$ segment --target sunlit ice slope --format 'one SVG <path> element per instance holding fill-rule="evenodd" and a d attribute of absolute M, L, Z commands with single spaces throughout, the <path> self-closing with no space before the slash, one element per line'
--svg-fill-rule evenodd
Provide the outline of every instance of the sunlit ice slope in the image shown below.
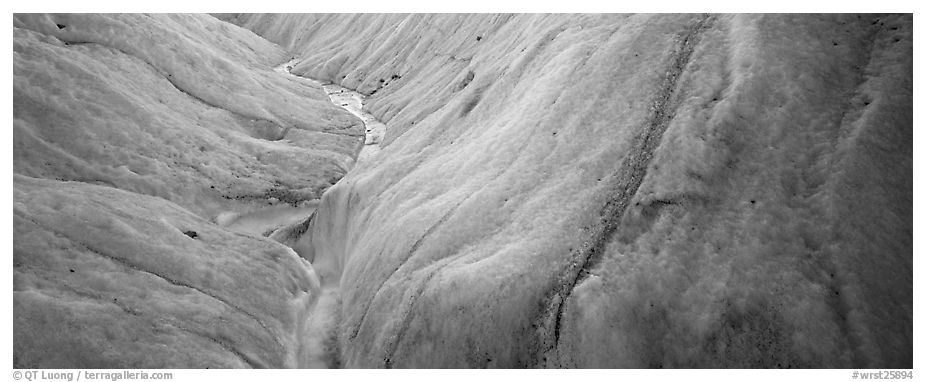
<path fill-rule="evenodd" d="M 246 203 L 265 204 L 269 198 L 295 203 L 316 198 L 350 168 L 363 136 L 362 123 L 328 101 L 323 92 L 274 72 L 271 67 L 289 59 L 281 48 L 249 32 L 206 15 L 44 15 L 31 14 L 14 16 L 14 173 L 36 177 L 97 183 L 172 200 L 205 217 Z"/>
<path fill-rule="evenodd" d="M 273 71 L 273 67 L 290 59 L 283 49 L 247 31 L 206 15 L 14 15 L 13 36 L 13 272 L 14 368 L 134 368 L 301 367 L 314 365 L 314 329 L 307 327 L 321 289 L 313 268 L 290 249 L 270 240 L 231 232 L 212 224 L 218 213 L 250 210 L 271 204 L 309 204 L 351 167 L 364 138 L 361 121 L 330 103 L 322 90 Z"/>
<path fill-rule="evenodd" d="M 310 308 L 318 297 L 319 281 L 309 265 L 289 248 L 271 241 L 228 232 L 166 200 L 82 182 L 64 182 L 14 175 L 13 254 L 13 366 L 19 368 L 161 368 L 298 367 L 304 353 L 305 324 Z"/>
<path fill-rule="evenodd" d="M 339 283 L 341 296 L 339 338 L 346 367 L 912 367 L 912 16 L 895 15 L 418 15 L 235 15 L 222 17 L 301 54 L 293 72 L 334 82 L 372 95 L 367 107 L 388 125 L 383 150 L 325 193 L 300 254 L 313 261 L 321 279 Z"/>

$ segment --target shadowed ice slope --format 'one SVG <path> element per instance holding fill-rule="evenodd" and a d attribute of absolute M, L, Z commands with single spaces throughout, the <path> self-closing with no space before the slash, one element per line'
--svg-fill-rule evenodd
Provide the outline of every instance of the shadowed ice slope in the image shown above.
<path fill-rule="evenodd" d="M 854 15 L 239 15 L 226 18 L 298 53 L 302 60 L 292 71 L 370 93 L 368 108 L 389 125 L 382 150 L 325 193 L 299 254 L 313 261 L 323 283 L 340 284 L 342 321 L 337 332 L 345 366 L 382 367 L 912 367 L 912 16 Z"/>
<path fill-rule="evenodd" d="M 323 365 L 321 345 L 329 337 L 311 325 L 328 317 L 312 317 L 315 305 L 328 305 L 311 265 L 277 242 L 260 238 L 263 230 L 298 218 L 279 214 L 311 214 L 317 197 L 351 168 L 364 139 L 361 121 L 330 103 L 323 90 L 274 71 L 273 67 L 291 58 L 280 48 L 248 31 L 205 15 L 13 15 L 13 153 L 14 223 L 13 264 L 14 368 L 299 367 Z M 238 217 L 227 230 L 212 223 L 219 216 Z"/>

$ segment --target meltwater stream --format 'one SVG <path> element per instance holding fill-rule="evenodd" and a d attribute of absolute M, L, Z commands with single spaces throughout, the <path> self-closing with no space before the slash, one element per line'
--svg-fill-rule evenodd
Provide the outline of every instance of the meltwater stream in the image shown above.
<path fill-rule="evenodd" d="M 339 293 L 335 283 L 321 279 L 320 289 L 299 334 L 301 344 L 298 354 L 300 368 L 335 368 L 340 366 L 337 347 L 337 340 L 333 337 L 338 319 Z M 297 251 L 300 246 L 298 237 L 290 237 L 292 232 L 305 232 L 301 228 L 307 225 L 318 204 L 318 200 L 304 202 L 297 206 L 281 204 L 263 207 L 243 213 L 229 212 L 220 215 L 215 219 L 219 225 L 229 230 L 250 235 L 269 237 L 291 246 Z M 334 104 L 345 109 L 362 120 L 366 131 L 365 142 L 354 165 L 369 160 L 380 151 L 380 144 L 387 126 L 362 109 L 366 97 L 355 91 L 332 84 L 322 85 L 319 81 L 290 74 L 291 67 L 299 60 L 295 59 L 273 69 L 279 73 L 293 77 L 308 84 L 322 87 Z M 318 269 L 319 264 L 313 264 L 313 268 Z"/>
<path fill-rule="evenodd" d="M 366 135 L 365 143 L 358 156 L 357 162 L 364 162 L 380 151 L 380 144 L 386 131 L 386 125 L 377 119 L 371 114 L 363 109 L 363 105 L 367 97 L 356 91 L 334 84 L 324 84 L 314 79 L 293 75 L 290 71 L 299 59 L 294 59 L 275 68 L 277 72 L 287 74 L 322 87 L 325 91 L 332 103 L 343 108 L 354 115 L 361 119 L 365 126 Z"/>
<path fill-rule="evenodd" d="M 285 204 L 279 204 L 241 213 L 231 212 L 221 214 L 216 218 L 216 222 L 225 228 L 236 232 L 269 237 L 275 232 L 307 219 L 317 208 L 317 201 L 307 201 L 298 206 L 292 206 Z M 366 97 L 360 93 L 334 84 L 322 84 L 316 80 L 291 74 L 290 71 L 299 59 L 294 59 L 275 68 L 276 72 L 293 77 L 312 85 L 322 87 L 327 94 L 332 103 L 345 109 L 362 120 L 366 129 L 365 143 L 354 164 L 368 160 L 380 151 L 380 143 L 386 131 L 386 125 L 378 120 L 371 114 L 363 110 L 363 105 Z"/>

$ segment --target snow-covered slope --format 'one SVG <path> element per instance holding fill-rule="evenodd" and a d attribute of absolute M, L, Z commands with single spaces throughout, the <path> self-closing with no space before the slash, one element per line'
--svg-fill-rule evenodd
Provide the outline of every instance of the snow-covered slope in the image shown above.
<path fill-rule="evenodd" d="M 370 93 L 369 108 L 389 126 L 381 151 L 324 194 L 300 254 L 313 261 L 323 283 L 340 285 L 342 321 L 338 332 L 344 365 L 368 367 L 831 367 L 912 368 L 912 15 L 241 15 L 222 16 L 298 53 L 302 60 L 292 71 Z"/>

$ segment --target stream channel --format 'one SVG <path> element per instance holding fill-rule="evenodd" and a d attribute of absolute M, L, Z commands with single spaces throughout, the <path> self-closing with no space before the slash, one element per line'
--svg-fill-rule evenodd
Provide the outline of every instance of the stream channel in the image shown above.
<path fill-rule="evenodd" d="M 229 230 L 241 233 L 269 237 L 279 230 L 286 228 L 305 220 L 314 212 L 318 204 L 317 200 L 304 202 L 298 206 L 292 206 L 284 203 L 260 208 L 249 212 L 220 214 L 216 219 L 217 224 Z M 353 165 L 368 160 L 380 151 L 380 143 L 386 131 L 386 125 L 364 110 L 363 106 L 366 96 L 353 90 L 334 84 L 323 84 L 316 80 L 291 74 L 290 71 L 299 59 L 294 59 L 274 68 L 276 72 L 293 77 L 310 86 L 323 88 L 332 103 L 346 110 L 363 121 L 366 133 L 364 145 Z"/>
<path fill-rule="evenodd" d="M 308 314 L 308 319 L 302 327 L 300 338 L 301 345 L 299 350 L 300 368 L 336 368 L 341 366 L 338 358 L 337 342 L 335 338 L 339 297 L 336 285 L 331 285 L 322 280 L 318 296 Z M 319 200 L 305 201 L 297 206 L 281 203 L 241 213 L 224 213 L 216 217 L 217 224 L 229 230 L 250 235 L 268 237 L 291 246 L 299 237 L 291 237 L 293 232 L 303 233 L 298 227 L 307 225 L 310 218 L 317 208 Z M 380 149 L 380 143 L 386 131 L 386 125 L 378 120 L 371 114 L 362 109 L 366 97 L 360 93 L 334 84 L 323 84 L 316 80 L 291 74 L 290 71 L 299 59 L 294 59 L 275 68 L 276 72 L 293 77 L 311 87 L 320 87 L 325 91 L 332 103 L 343 108 L 363 121 L 366 133 L 364 145 L 353 165 L 371 159 Z"/>

